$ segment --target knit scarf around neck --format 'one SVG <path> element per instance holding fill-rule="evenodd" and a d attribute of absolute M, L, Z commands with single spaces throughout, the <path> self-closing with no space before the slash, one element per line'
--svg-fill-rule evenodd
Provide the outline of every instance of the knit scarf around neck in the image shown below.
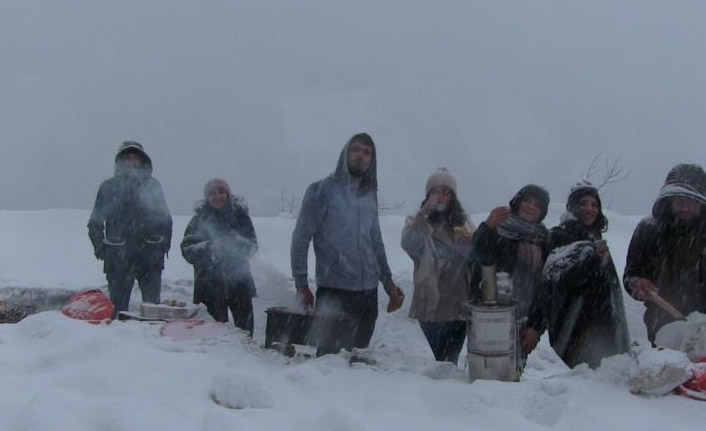
<path fill-rule="evenodd" d="M 523 220 L 513 213 L 508 219 L 499 226 L 498 225 L 497 231 L 499 235 L 509 239 L 541 245 L 546 242 L 547 238 L 548 232 L 544 224 L 540 222 L 536 223 L 530 223 Z"/>
<path fill-rule="evenodd" d="M 526 317 L 539 281 L 544 262 L 543 247 L 546 243 L 548 235 L 546 227 L 541 223 L 527 223 L 514 214 L 497 228 L 497 232 L 501 236 L 518 242 L 517 247 L 516 263 L 511 275 L 513 283 L 514 299 L 518 301 L 520 317 Z"/>

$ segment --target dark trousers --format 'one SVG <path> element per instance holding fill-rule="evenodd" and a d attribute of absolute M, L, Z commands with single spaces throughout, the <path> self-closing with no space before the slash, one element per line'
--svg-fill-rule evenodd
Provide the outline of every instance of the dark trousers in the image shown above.
<path fill-rule="evenodd" d="M 125 265 L 120 268 L 113 269 L 107 273 L 109 296 L 115 307 L 113 315 L 114 320 L 117 316 L 118 312 L 128 310 L 131 293 L 136 279 L 140 288 L 143 302 L 147 302 L 157 304 L 161 303 L 161 279 L 162 269 L 138 263 L 134 263 L 131 265 Z"/>
<path fill-rule="evenodd" d="M 216 298 L 206 298 L 203 302 L 206 307 L 209 314 L 217 321 L 225 323 L 229 321 L 228 314 L 229 308 L 233 318 L 235 326 L 248 332 L 251 338 L 253 335 L 254 322 L 253 313 L 252 300 L 248 292 L 244 289 L 229 289 L 222 297 Z"/>
<path fill-rule="evenodd" d="M 342 315 L 346 317 L 348 322 L 353 321 L 352 325 L 341 325 L 336 328 L 325 328 L 324 332 L 330 336 L 323 335 L 317 349 L 317 356 L 330 353 L 338 353 L 342 344 L 350 344 L 337 342 L 336 338 L 352 338 L 353 347 L 360 348 L 368 348 L 374 329 L 378 314 L 377 295 L 377 288 L 363 291 L 350 291 L 342 289 L 327 287 L 318 287 L 316 293 L 315 310 L 321 314 L 332 315 Z M 341 333 L 341 330 L 353 332 L 349 334 Z"/>
<path fill-rule="evenodd" d="M 466 321 L 428 322 L 420 321 L 419 324 L 433 352 L 434 356 L 437 361 L 449 362 L 457 364 L 459 355 L 466 337 Z"/>

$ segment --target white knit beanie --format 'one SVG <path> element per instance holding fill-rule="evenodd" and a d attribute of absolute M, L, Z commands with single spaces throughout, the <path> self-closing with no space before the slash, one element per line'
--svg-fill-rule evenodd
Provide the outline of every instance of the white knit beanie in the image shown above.
<path fill-rule="evenodd" d="M 426 183 L 425 192 L 426 196 L 428 196 L 432 188 L 442 186 L 448 187 L 450 189 L 457 195 L 457 186 L 455 178 L 451 174 L 446 168 L 442 167 L 436 170 L 428 179 Z"/>

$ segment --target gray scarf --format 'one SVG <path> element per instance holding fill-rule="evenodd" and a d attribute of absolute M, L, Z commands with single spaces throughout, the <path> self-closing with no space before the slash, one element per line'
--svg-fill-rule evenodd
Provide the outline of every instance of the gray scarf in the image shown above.
<path fill-rule="evenodd" d="M 525 318 L 529 311 L 540 277 L 544 262 L 543 253 L 543 246 L 547 243 L 548 232 L 543 223 L 529 223 L 512 214 L 505 222 L 498 226 L 497 231 L 500 236 L 518 242 L 516 261 L 513 272 L 511 276 L 513 284 L 513 298 L 519 302 L 519 318 Z"/>
<path fill-rule="evenodd" d="M 534 223 L 530 223 L 523 220 L 513 213 L 508 219 L 499 226 L 498 225 L 497 231 L 499 235 L 512 240 L 527 242 L 540 245 L 546 243 L 548 236 L 548 231 L 542 222 Z"/>

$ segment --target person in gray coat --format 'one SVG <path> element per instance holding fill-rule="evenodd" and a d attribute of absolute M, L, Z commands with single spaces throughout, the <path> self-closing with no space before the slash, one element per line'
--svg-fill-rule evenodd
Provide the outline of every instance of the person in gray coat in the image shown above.
<path fill-rule="evenodd" d="M 361 133 L 353 136 L 343 147 L 335 173 L 310 185 L 305 193 L 297 223 L 292 235 L 291 254 L 291 265 L 297 291 L 297 298 L 306 307 L 314 306 L 314 297 L 309 287 L 308 272 L 308 256 L 309 244 L 313 240 L 316 263 L 316 293 L 315 310 L 322 313 L 341 314 L 356 320 L 353 331 L 354 347 L 361 348 L 368 347 L 377 320 L 377 288 L 380 281 L 390 298 L 388 313 L 397 309 L 402 305 L 404 297 L 402 290 L 394 284 L 384 249 L 378 216 L 376 160 L 375 143 L 367 133 Z M 318 355 L 338 352 L 339 346 L 335 343 L 319 344 L 317 351 Z"/>

